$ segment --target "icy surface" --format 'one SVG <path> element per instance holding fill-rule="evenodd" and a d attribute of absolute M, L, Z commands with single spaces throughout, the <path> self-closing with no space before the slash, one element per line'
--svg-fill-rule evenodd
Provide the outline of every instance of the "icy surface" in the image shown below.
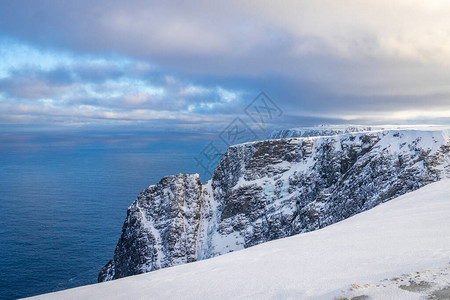
<path fill-rule="evenodd" d="M 284 299 L 288 298 L 303 299 L 330 299 L 342 297 L 370 296 L 374 299 L 416 299 L 425 295 L 437 295 L 448 290 L 448 278 L 450 255 L 450 180 L 446 179 L 429 185 L 325 228 L 291 237 L 269 242 L 237 252 L 230 253 L 211 259 L 164 269 L 149 273 L 40 296 L 39 299 L 234 299 Z"/>

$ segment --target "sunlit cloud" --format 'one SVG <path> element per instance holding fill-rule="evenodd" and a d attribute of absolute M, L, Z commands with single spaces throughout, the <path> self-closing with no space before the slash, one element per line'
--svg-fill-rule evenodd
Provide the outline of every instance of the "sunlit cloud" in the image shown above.
<path fill-rule="evenodd" d="M 125 122 L 140 122 L 162 120 L 179 120 L 191 123 L 209 118 L 194 115 L 197 111 L 208 111 L 214 114 L 214 106 L 239 99 L 237 93 L 218 86 L 205 86 L 168 74 L 145 62 L 127 59 L 120 60 L 82 56 L 52 55 L 29 46 L 22 46 L 23 52 L 12 62 L 1 65 L 4 76 L 0 79 L 0 122 L 8 124 L 17 122 L 26 124 L 37 123 L 61 125 L 89 125 L 98 123 Z M 18 44 L 11 48 L 2 44 L 2 51 L 12 56 L 10 52 L 17 48 Z"/>
<path fill-rule="evenodd" d="M 268 93 L 286 113 L 284 127 L 310 116 L 322 120 L 359 120 L 363 122 L 415 122 L 437 120 L 448 123 L 450 116 L 450 88 L 448 82 L 450 75 L 450 3 L 438 0 L 422 1 L 417 0 L 341 1 L 324 0 L 312 1 L 217 1 L 213 2 L 108 1 L 100 0 L 93 3 L 85 0 L 61 2 L 50 0 L 40 3 L 19 0 L 0 2 L 0 124 L 52 124 L 56 126 L 131 123 L 171 128 L 177 126 L 191 127 L 196 121 L 199 126 L 218 127 L 243 113 L 244 107 L 261 91 Z"/>

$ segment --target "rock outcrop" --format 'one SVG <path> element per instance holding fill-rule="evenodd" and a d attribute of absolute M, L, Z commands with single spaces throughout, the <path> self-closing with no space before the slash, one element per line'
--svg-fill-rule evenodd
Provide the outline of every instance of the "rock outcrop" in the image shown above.
<path fill-rule="evenodd" d="M 149 187 L 140 193 L 138 197 L 128 209 L 127 216 L 122 229 L 122 234 L 116 247 L 113 259 L 108 262 L 99 274 L 98 281 L 105 281 L 147 272 L 179 264 L 191 262 L 197 260 L 197 245 L 199 228 L 201 219 L 202 203 L 201 195 L 202 191 L 202 185 L 199 175 L 180 175 L 164 177 L 158 184 Z"/>
<path fill-rule="evenodd" d="M 129 208 L 122 232 L 113 257 L 100 272 L 98 281 L 104 281 L 212 257 L 272 240 L 318 229 L 337 222 L 427 184 L 450 176 L 450 144 L 449 131 L 391 130 L 348 133 L 338 135 L 268 140 L 231 146 L 215 171 L 211 180 L 202 185 L 198 174 L 165 177 L 156 185 L 150 186 L 142 192 Z"/>

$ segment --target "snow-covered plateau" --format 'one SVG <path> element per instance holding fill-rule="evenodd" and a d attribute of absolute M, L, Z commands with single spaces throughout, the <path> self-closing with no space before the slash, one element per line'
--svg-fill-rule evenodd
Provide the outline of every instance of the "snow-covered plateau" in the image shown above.
<path fill-rule="evenodd" d="M 342 221 L 318 230 L 269 242 L 240 251 L 226 254 L 210 259 L 159 270 L 149 273 L 39 296 L 34 299 L 288 299 L 448 299 L 450 290 L 450 179 L 445 179 L 404 195 Z"/>

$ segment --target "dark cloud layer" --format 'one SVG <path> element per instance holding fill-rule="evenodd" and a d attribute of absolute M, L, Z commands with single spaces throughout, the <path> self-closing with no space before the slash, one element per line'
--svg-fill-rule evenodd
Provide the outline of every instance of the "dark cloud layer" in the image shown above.
<path fill-rule="evenodd" d="M 310 125 L 318 122 L 407 123 L 427 122 L 448 123 L 450 119 L 450 46 L 449 22 L 450 5 L 438 0 L 428 1 L 285 1 L 278 3 L 267 1 L 218 1 L 213 2 L 193 1 L 64 1 L 48 0 L 36 1 L 0 1 L 0 54 L 8 59 L 0 63 L 0 123 L 4 126 L 21 125 L 28 126 L 148 126 L 161 129 L 168 128 L 200 131 L 202 126 L 219 130 L 236 116 L 245 116 L 243 109 L 261 91 L 265 91 L 284 111 L 283 119 L 276 122 L 280 126 Z"/>

